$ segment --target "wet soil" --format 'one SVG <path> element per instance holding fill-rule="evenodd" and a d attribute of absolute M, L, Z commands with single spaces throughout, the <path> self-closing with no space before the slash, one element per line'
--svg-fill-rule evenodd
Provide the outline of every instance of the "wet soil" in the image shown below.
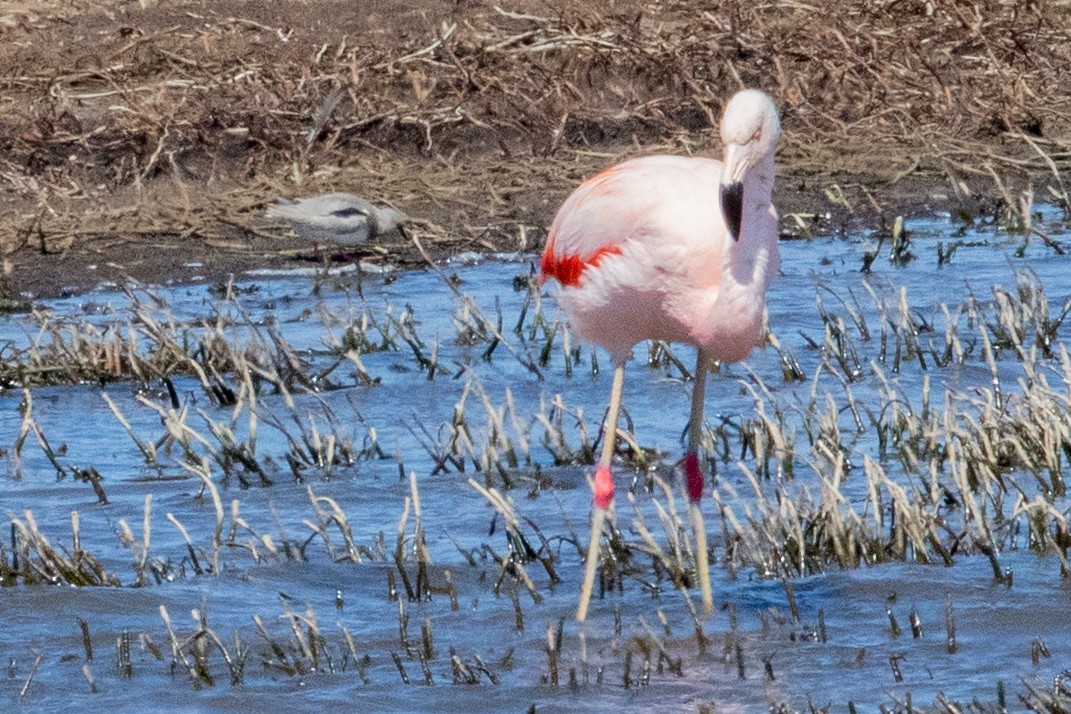
<path fill-rule="evenodd" d="M 557 205 L 584 176 L 628 156 L 656 152 L 719 154 L 716 120 L 725 98 L 742 85 L 762 87 L 778 100 L 784 123 L 776 196 L 786 236 L 887 229 L 893 218 L 941 211 L 997 219 L 1019 210 L 1024 188 L 1049 201 L 1067 197 L 1060 177 L 1071 156 L 1067 115 L 1070 8 L 1048 6 L 1021 9 L 990 1 L 973 20 L 955 7 L 883 9 L 849 0 L 818 8 L 800 4 L 780 9 L 741 2 L 573 2 L 562 8 L 537 0 L 436 2 L 287 0 L 262 4 L 198 1 L 73 3 L 50 0 L 0 4 L 0 290 L 2 297 L 51 296 L 130 278 L 152 283 L 221 279 L 249 268 L 316 260 L 313 248 L 263 219 L 264 208 L 278 197 L 344 190 L 399 208 L 413 218 L 411 230 L 434 258 L 462 251 L 538 251 Z M 423 259 L 404 236 L 391 236 L 353 257 L 412 265 Z"/>

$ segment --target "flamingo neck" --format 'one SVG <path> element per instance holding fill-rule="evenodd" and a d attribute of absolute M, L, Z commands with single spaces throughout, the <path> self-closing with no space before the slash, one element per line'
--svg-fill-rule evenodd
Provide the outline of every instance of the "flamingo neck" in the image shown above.
<path fill-rule="evenodd" d="M 774 154 L 770 152 L 754 164 L 748 172 L 744 180 L 744 192 L 745 212 L 749 206 L 771 203 L 775 172 Z"/>

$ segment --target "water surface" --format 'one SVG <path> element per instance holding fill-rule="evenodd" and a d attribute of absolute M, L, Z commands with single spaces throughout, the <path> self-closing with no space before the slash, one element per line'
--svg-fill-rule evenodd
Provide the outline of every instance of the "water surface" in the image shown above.
<path fill-rule="evenodd" d="M 432 381 L 405 343 L 359 357 L 375 385 L 365 385 L 348 362 L 329 375 L 330 389 L 315 393 L 259 393 L 255 453 L 273 485 L 243 484 L 213 468 L 232 542 L 220 551 L 220 573 L 198 572 L 169 513 L 186 528 L 201 557 L 210 554 L 215 518 L 212 502 L 176 447 L 148 464 L 103 397 L 109 396 L 137 436 L 151 442 L 165 435 L 160 415 L 138 397 L 167 409 L 170 397 L 158 380 L 34 388 L 32 413 L 64 467 L 97 468 L 110 504 L 101 506 L 91 486 L 55 469 L 32 435 L 15 457 L 24 394 L 16 388 L 0 393 L 0 447 L 7 449 L 7 477 L 0 480 L 0 500 L 9 519 L 32 518 L 56 548 L 72 552 L 71 512 L 78 511 L 80 544 L 119 579 L 120 587 L 18 585 L 0 588 L 0 646 L 9 674 L 0 680 L 0 701 L 55 711 L 152 706 L 177 711 L 262 711 L 285 700 L 287 710 L 480 711 L 752 711 L 774 705 L 869 709 L 933 705 L 939 698 L 996 703 L 1001 686 L 1011 707 L 1029 683 L 1045 688 L 1071 661 L 1070 589 L 1055 555 L 1030 552 L 1023 528 L 1001 541 L 1000 564 L 1014 575 L 1011 583 L 997 581 L 984 555 L 958 555 L 950 567 L 895 561 L 853 570 L 830 569 L 790 581 L 799 616 L 793 618 L 783 580 L 719 565 L 725 548 L 712 501 L 704 503 L 714 548 L 715 615 L 701 622 L 707 644 L 698 646 L 688 602 L 669 585 L 653 593 L 641 574 L 596 601 L 584 628 L 573 621 L 582 563 L 575 541 L 585 542 L 590 501 L 583 465 L 555 465 L 536 415 L 548 413 L 557 394 L 568 409 L 563 434 L 573 448 L 580 444 L 580 422 L 594 439 L 609 389 L 609 359 L 583 347 L 569 375 L 559 333 L 539 376 L 523 363 L 537 361 L 545 341 L 513 333 L 524 303 L 532 255 L 455 262 L 435 271 L 372 275 L 346 274 L 314 282 L 307 274 L 239 279 L 233 300 L 223 302 L 204 285 L 150 289 L 192 334 L 223 318 L 230 340 L 251 340 L 274 328 L 312 368 L 329 365 L 347 327 L 366 315 L 378 325 L 410 319 L 427 357 L 435 344 L 442 371 Z M 754 415 L 756 398 L 747 387 L 762 383 L 802 436 L 809 402 L 828 393 L 841 405 L 849 391 L 859 403 L 879 409 L 884 393 L 876 369 L 918 407 L 925 377 L 938 404 L 947 391 L 989 388 L 993 379 L 980 347 L 956 365 L 880 362 L 881 301 L 895 306 L 902 289 L 917 318 L 944 330 L 943 305 L 993 302 L 995 285 L 1014 292 L 1023 274 L 1043 287 L 1056 315 L 1071 292 L 1069 257 L 988 226 L 962 228 L 941 216 L 910 223 L 916 260 L 895 267 L 885 245 L 868 275 L 859 270 L 874 236 L 781 242 L 783 272 L 768 295 L 770 328 L 807 378 L 786 383 L 777 351 L 768 348 L 710 378 L 707 400 L 708 425 L 739 425 Z M 648 348 L 641 345 L 628 368 L 624 403 L 637 442 L 658 456 L 656 473 L 668 477 L 681 453 L 690 387 L 676 367 L 647 365 Z M 519 463 L 482 473 L 475 458 L 442 469 L 423 444 L 446 443 L 462 396 L 476 452 L 490 439 L 486 403 L 503 414 Z M 509 551 L 505 525 L 468 478 L 501 489 L 521 516 L 526 537 L 553 549 L 558 584 L 536 562 L 525 565 L 539 602 L 513 577 L 494 561 Z M 430 599 L 408 602 L 393 559 L 400 520 L 413 493 L 409 473 L 415 474 L 432 591 Z M 825 328 L 815 301 L 842 317 L 856 303 L 874 336 L 855 342 L 863 375 L 851 384 L 821 364 Z M 103 289 L 46 304 L 52 320 L 116 330 L 132 318 L 131 297 Z M 351 463 L 302 470 L 299 483 L 286 461 L 290 437 L 315 431 L 348 439 L 360 453 Z M 210 420 L 231 425 L 239 443 L 249 438 L 249 414 L 213 404 L 195 378 L 173 381 L 191 426 L 208 435 Z M 192 677 L 172 648 L 163 608 L 189 661 L 197 647 L 186 638 L 212 630 L 232 658 L 246 657 L 237 685 L 218 646 L 207 645 L 210 681 Z M 746 471 L 757 466 L 735 452 L 717 463 L 719 496 L 742 513 L 752 495 Z M 631 534 L 630 485 L 648 527 L 657 527 L 656 500 L 639 477 L 624 467 L 618 469 L 617 517 Z M 346 517 L 361 560 L 348 559 L 339 528 L 329 525 L 330 547 L 314 533 L 312 496 L 332 498 Z M 477 324 L 459 292 L 497 323 L 507 341 L 484 360 L 489 342 L 463 343 L 461 323 Z M 39 339 L 36 319 L 21 315 L 0 320 L 0 343 L 19 350 Z M 137 566 L 138 550 L 122 543 L 123 522 L 142 541 L 147 507 L 156 577 Z M 814 489 L 813 452 L 800 436 L 793 488 Z M 1012 394 L 1023 375 L 1022 362 L 1005 351 L 996 361 L 1002 385 Z M 411 503 L 403 528 L 408 572 L 415 575 L 416 516 Z M 1069 242 L 1057 210 L 1042 206 L 1036 218 L 1055 241 Z M 852 462 L 881 458 L 874 435 L 864 433 L 850 445 Z M 843 484 L 845 498 L 866 502 L 865 481 L 856 469 Z M 963 241 L 948 264 L 938 267 L 936 244 Z M 320 634 L 314 668 L 306 656 L 312 619 Z M 260 536 L 266 535 L 301 552 L 272 554 Z M 1010 472 L 1007 478 L 1035 496 L 1034 477 Z M 542 291 L 547 322 L 559 319 L 551 290 Z M 1055 385 L 1061 377 L 1059 358 L 1039 362 Z M 431 631 L 433 655 L 422 665 L 422 626 Z M 85 623 L 94 650 L 88 662 L 79 620 Z M 690 370 L 694 356 L 679 345 L 673 350 Z M 659 641 L 670 659 L 644 655 Z M 916 612 L 922 634 L 913 637 L 910 612 Z M 274 652 L 253 618 L 286 654 Z M 850 429 L 852 416 L 843 409 L 838 422 Z M 352 637 L 358 662 L 352 657 L 342 628 Z M 1067 514 L 1067 499 L 1053 498 L 1056 509 Z M 553 658 L 547 644 L 561 630 Z"/>

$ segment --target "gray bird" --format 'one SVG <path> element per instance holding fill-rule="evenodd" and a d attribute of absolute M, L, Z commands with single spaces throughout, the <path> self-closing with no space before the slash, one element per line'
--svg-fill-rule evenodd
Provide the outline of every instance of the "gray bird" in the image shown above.
<path fill-rule="evenodd" d="M 289 201 L 283 199 L 276 205 L 269 207 L 267 217 L 288 220 L 297 234 L 312 241 L 352 246 L 366 242 L 370 239 L 402 228 L 405 218 L 403 214 L 393 208 L 376 206 L 363 198 L 347 193 L 329 193 L 323 195 Z"/>

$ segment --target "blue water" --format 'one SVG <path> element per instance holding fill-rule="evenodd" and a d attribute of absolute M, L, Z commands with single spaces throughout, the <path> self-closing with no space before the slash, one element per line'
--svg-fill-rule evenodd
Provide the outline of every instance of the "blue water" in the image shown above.
<path fill-rule="evenodd" d="M 0 652 L 9 666 L 0 683 L 0 701 L 56 712 L 95 706 L 257 712 L 285 701 L 287 710 L 353 709 L 383 711 L 699 711 L 751 711 L 782 703 L 798 709 L 829 704 L 836 710 L 934 704 L 941 693 L 957 701 L 996 702 L 1000 685 L 1013 708 L 1028 682 L 1045 688 L 1071 661 L 1070 593 L 1055 556 L 1029 552 L 1024 535 L 1002 539 L 1001 566 L 1014 572 L 1012 585 L 996 582 L 983 555 L 957 555 L 951 567 L 892 562 L 856 570 L 829 569 L 791 580 L 800 620 L 792 619 L 783 581 L 721 565 L 724 547 L 713 503 L 704 506 L 715 552 L 713 573 L 716 613 L 702 624 L 708 643 L 700 652 L 685 598 L 666 583 L 655 595 L 642 581 L 650 567 L 595 603 L 584 628 L 573 621 L 582 562 L 574 541 L 586 542 L 590 498 L 583 466 L 555 466 L 538 415 L 550 416 L 557 394 L 566 408 L 564 436 L 572 449 L 580 446 L 580 423 L 594 440 L 609 390 L 609 359 L 583 347 L 569 377 L 558 332 L 547 364 L 533 371 L 545 342 L 530 309 L 521 335 L 515 335 L 533 255 L 461 261 L 434 270 L 377 275 L 327 277 L 316 292 L 310 275 L 240 277 L 233 300 L 219 300 L 204 286 L 131 288 L 134 297 L 107 289 L 44 304 L 50 322 L 78 331 L 127 330 L 138 306 L 196 340 L 218 320 L 231 342 L 249 343 L 277 329 L 313 374 L 328 367 L 348 326 L 366 320 L 394 336 L 392 347 L 359 356 L 374 385 L 365 385 L 347 361 L 320 383 L 323 392 L 283 395 L 265 387 L 257 397 L 255 455 L 273 484 L 225 475 L 200 442 L 224 510 L 220 573 L 198 575 L 170 513 L 186 528 L 206 569 L 215 523 L 214 505 L 175 444 L 149 464 L 103 398 L 108 395 L 141 440 L 154 443 L 167 433 L 153 404 L 169 409 L 167 391 L 159 380 L 34 388 L 32 413 L 66 472 L 58 474 L 31 433 L 15 457 L 24 394 L 18 388 L 0 392 L 0 446 L 8 459 L 0 497 L 8 520 L 31 516 L 56 548 L 72 552 L 71 512 L 79 512 L 81 549 L 99 557 L 121 587 L 24 585 L 0 588 Z M 984 225 L 962 230 L 945 216 L 909 221 L 915 261 L 894 267 L 886 244 L 866 275 L 861 254 L 877 245 L 874 236 L 782 242 L 782 272 L 768 295 L 770 329 L 807 378 L 787 383 L 772 347 L 720 370 L 708 383 L 707 424 L 738 426 L 755 415 L 755 385 L 765 384 L 764 411 L 782 410 L 797 436 L 794 491 L 816 493 L 804 423 L 810 405 L 832 397 L 843 433 L 855 430 L 846 396 L 879 409 L 883 393 L 876 369 L 918 410 L 924 377 L 929 377 L 932 403 L 992 385 L 979 342 L 962 363 L 943 367 L 881 359 L 882 299 L 894 307 L 904 289 L 913 314 L 935 327 L 920 340 L 943 340 L 945 303 L 953 315 L 973 295 L 985 309 L 998 286 L 1013 292 L 1022 274 L 1044 287 L 1054 317 L 1071 294 L 1070 260 L 1034 239 L 1018 254 L 1023 239 Z M 660 457 L 664 476 L 680 456 L 691 388 L 674 366 L 647 366 L 648 347 L 639 346 L 628 368 L 624 402 L 637 442 Z M 400 638 L 400 606 L 387 587 L 400 520 L 411 495 L 410 472 L 416 476 L 433 593 L 427 602 L 401 602 L 408 619 L 408 649 Z M 555 585 L 537 561 L 525 565 L 539 603 L 508 574 L 496 594 L 507 529 L 468 478 L 504 491 L 536 548 L 540 532 L 557 555 Z M 173 380 L 190 426 L 212 443 L 208 419 L 229 426 L 240 443 L 250 437 L 250 409 L 217 406 L 189 375 Z M 206 647 L 213 684 L 196 683 L 173 653 L 161 610 L 165 607 L 187 660 L 193 660 L 196 609 L 233 658 L 245 651 L 243 684 L 233 685 L 218 645 Z M 353 461 L 301 469 L 298 483 L 286 460 L 289 441 L 314 431 L 351 442 Z M 846 321 L 861 369 L 858 382 L 823 366 L 824 329 L 815 300 Z M 754 499 L 746 471 L 757 466 L 734 445 L 729 459 L 718 461 L 718 497 L 742 518 Z M 309 624 L 292 629 L 288 614 L 315 618 L 322 640 L 316 667 L 297 674 L 281 665 L 252 618 L 293 657 Z M 865 431 L 847 444 L 854 465 L 842 490 L 857 505 L 867 499 L 862 461 L 868 455 L 900 479 L 898 461 L 880 457 L 874 434 Z M 519 464 L 488 471 L 477 469 L 491 430 L 482 395 L 502 413 Z M 456 406 L 463 399 L 473 451 L 441 470 L 423 445 L 447 443 Z M 340 528 L 327 524 L 331 548 L 312 528 L 319 517 L 309 495 L 332 498 L 344 514 L 361 561 L 349 560 Z M 461 323 L 475 324 L 460 295 L 468 296 L 507 339 L 485 360 L 487 342 L 463 344 Z M 8 353 L 39 340 L 40 318 L 26 315 L 0 319 L 0 346 Z M 121 538 L 123 521 L 141 542 L 148 499 L 155 572 L 138 588 L 136 553 Z M 410 318 L 427 357 L 436 345 L 442 372 L 429 378 L 390 322 Z M 634 474 L 619 467 L 617 513 L 628 538 L 637 541 L 627 497 Z M 659 665 L 657 650 L 645 677 L 641 642 L 651 632 L 680 666 L 680 676 Z M 1014 395 L 1023 364 L 1006 350 L 996 358 L 1002 387 Z M 1057 209 L 1041 206 L 1035 219 L 1058 243 L 1071 244 Z M 97 468 L 110 504 L 100 506 L 91 486 L 70 476 L 73 466 Z M 648 528 L 664 543 L 652 495 L 640 487 L 634 497 Z M 424 623 L 434 637 L 428 687 L 419 656 Z M 554 686 L 546 637 L 564 622 Z M 415 577 L 412 507 L 403 526 L 408 573 Z M 863 341 L 841 301 L 858 304 L 872 337 Z M 936 243 L 964 240 L 947 266 L 937 267 Z M 1062 373 L 1058 358 L 1039 358 L 1040 369 L 1057 385 Z M 547 324 L 561 319 L 548 286 L 541 291 Z M 126 634 L 131 671 L 117 667 L 117 641 Z M 78 619 L 88 626 L 95 656 L 87 662 Z M 1010 472 L 1006 477 L 1034 495 L 1034 477 Z M 947 613 L 955 622 L 956 652 L 947 651 Z M 672 348 L 689 371 L 695 360 L 689 348 Z M 341 627 L 349 631 L 362 666 L 353 663 Z M 978 331 L 959 316 L 961 339 L 974 339 Z M 916 609 L 923 635 L 913 638 L 909 618 Z M 391 652 L 397 654 L 411 683 L 404 684 Z M 9 552 L 12 530 L 4 527 L 0 540 Z M 903 631 L 893 635 L 887 606 Z M 821 615 L 827 641 L 816 641 Z M 286 557 L 283 541 L 304 558 Z M 1048 655 L 1031 661 L 1039 642 Z M 1056 353 L 1069 328 L 1057 331 Z"/>

